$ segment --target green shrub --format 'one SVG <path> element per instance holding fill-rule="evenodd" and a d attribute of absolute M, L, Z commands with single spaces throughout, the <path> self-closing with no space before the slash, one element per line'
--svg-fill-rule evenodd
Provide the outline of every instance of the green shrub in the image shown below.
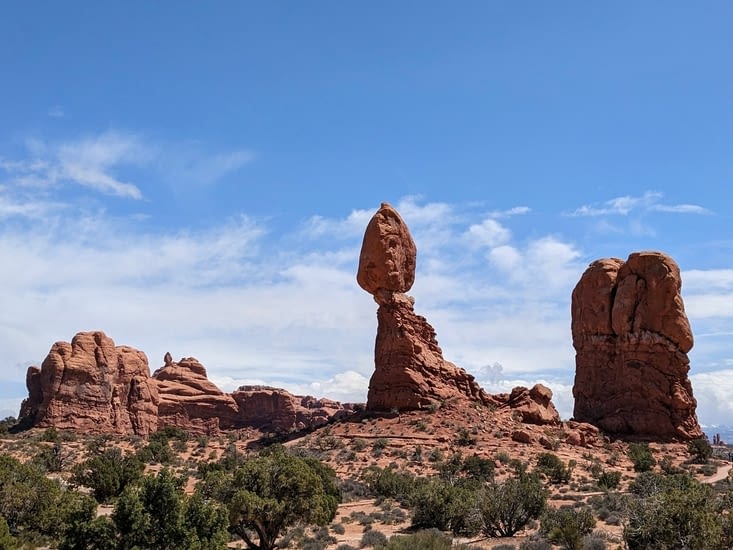
<path fill-rule="evenodd" d="M 114 447 L 97 456 L 92 457 L 74 467 L 72 475 L 72 482 L 92 489 L 94 497 L 100 503 L 108 502 L 113 498 L 118 497 L 128 485 L 134 483 L 140 479 L 144 470 L 144 466 L 137 456 L 124 457 L 120 449 Z"/>
<path fill-rule="evenodd" d="M 712 448 L 706 439 L 701 438 L 699 439 L 695 439 L 688 442 L 688 451 L 695 463 L 702 464 L 706 464 L 713 454 L 713 450 Z"/>
<path fill-rule="evenodd" d="M 656 463 L 651 450 L 647 443 L 631 443 L 629 446 L 628 455 L 634 466 L 635 471 L 640 472 L 646 472 L 651 470 Z"/>
<path fill-rule="evenodd" d="M 620 483 L 621 477 L 621 472 L 615 471 L 607 471 L 603 470 L 600 474 L 597 479 L 597 483 L 600 488 L 606 490 L 614 489 L 618 487 Z"/>
<path fill-rule="evenodd" d="M 470 535 L 479 532 L 480 526 L 478 522 L 473 520 L 472 512 L 475 499 L 475 490 L 455 485 L 443 479 L 438 478 L 425 481 L 419 484 L 412 496 L 410 503 L 412 514 L 412 526 L 423 528 L 436 528 L 443 531 Z"/>
<path fill-rule="evenodd" d="M 648 472 L 638 475 L 630 487 L 633 496 L 628 507 L 628 518 L 624 527 L 624 538 L 629 550 L 659 550 L 666 549 L 717 550 L 728 546 L 722 543 L 722 521 L 719 509 L 710 486 L 699 483 L 687 474 L 666 476 Z"/>
<path fill-rule="evenodd" d="M 532 520 L 538 518 L 544 510 L 547 494 L 546 490 L 537 476 L 530 474 L 521 474 L 516 478 L 507 480 L 501 484 L 492 484 L 479 493 L 478 508 L 481 517 L 483 533 L 491 537 L 510 537 L 523 528 Z"/>
<path fill-rule="evenodd" d="M 552 453 L 543 453 L 539 455 L 537 469 L 548 477 L 551 482 L 558 484 L 566 483 L 571 479 L 572 469 L 568 464 L 568 466 L 556 455 Z"/>
<path fill-rule="evenodd" d="M 385 550 L 450 550 L 453 548 L 452 539 L 434 528 L 430 530 L 424 530 L 408 536 L 394 536 L 390 538 L 389 543 L 385 546 Z"/>
<path fill-rule="evenodd" d="M 550 541 L 561 546 L 565 550 L 581 550 L 584 548 L 583 543 L 583 537 L 591 532 L 596 523 L 590 509 L 586 508 L 579 509 L 553 509 L 551 508 L 546 510 L 541 519 L 541 525 L 540 530 L 547 538 Z"/>
<path fill-rule="evenodd" d="M 373 548 L 380 549 L 384 548 L 387 544 L 387 536 L 380 532 L 370 529 L 364 533 L 361 539 L 360 544 L 360 548 Z"/>

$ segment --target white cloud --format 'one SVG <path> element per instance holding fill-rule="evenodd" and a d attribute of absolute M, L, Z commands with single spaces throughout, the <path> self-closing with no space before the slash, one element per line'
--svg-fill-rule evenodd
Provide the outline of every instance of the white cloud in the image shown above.
<path fill-rule="evenodd" d="M 510 245 L 503 245 L 492 249 L 489 254 L 489 258 L 493 265 L 494 265 L 504 272 L 512 272 L 520 266 L 523 258 L 518 249 Z"/>
<path fill-rule="evenodd" d="M 248 149 L 240 149 L 223 152 L 209 152 L 199 143 L 172 143 L 158 146 L 159 152 L 156 158 L 156 165 L 161 177 L 170 183 L 173 188 L 185 191 L 191 186 L 198 187 L 209 186 L 217 183 L 225 177 L 238 171 L 245 166 L 253 162 L 257 157 L 256 153 Z"/>
<path fill-rule="evenodd" d="M 651 207 L 651 210 L 670 213 L 695 214 L 710 214 L 711 212 L 707 209 L 701 206 L 692 204 L 666 205 L 656 204 Z"/>
<path fill-rule="evenodd" d="M 705 419 L 706 423 L 731 425 L 731 418 L 733 418 L 733 402 L 730 398 L 733 393 L 733 368 L 708 372 L 691 374 L 690 378 L 693 388 L 693 393 L 697 401 L 697 415 L 699 419 Z"/>
<path fill-rule="evenodd" d="M 474 224 L 470 226 L 465 234 L 466 237 L 473 245 L 483 247 L 495 247 L 504 244 L 510 240 L 511 236 L 511 232 L 494 219 L 488 218 L 479 224 Z"/>
<path fill-rule="evenodd" d="M 151 173 L 158 172 L 157 179 L 170 179 L 175 185 L 211 185 L 255 160 L 255 152 L 243 149 L 227 151 L 208 151 L 199 144 L 179 143 L 158 144 L 129 133 L 109 131 L 97 135 L 55 143 L 49 143 L 36 139 L 26 139 L 27 157 L 20 160 L 0 159 L 0 170 L 7 174 L 7 182 L 15 188 L 42 188 L 53 190 L 65 185 L 80 186 L 105 195 L 138 200 L 144 198 L 140 183 L 131 182 L 125 175 L 132 169 L 146 168 Z"/>
<path fill-rule="evenodd" d="M 709 210 L 699 205 L 689 204 L 670 205 L 662 204 L 663 194 L 655 191 L 647 191 L 641 196 L 634 197 L 628 195 L 611 199 L 601 204 L 589 205 L 584 205 L 565 215 L 575 217 L 598 216 L 607 216 L 611 215 L 626 216 L 635 211 L 643 212 L 650 211 L 669 213 L 710 214 Z"/>
<path fill-rule="evenodd" d="M 504 210 L 499 210 L 490 212 L 490 217 L 497 218 L 503 218 L 527 214 L 531 212 L 531 208 L 527 206 L 519 206 Z"/>

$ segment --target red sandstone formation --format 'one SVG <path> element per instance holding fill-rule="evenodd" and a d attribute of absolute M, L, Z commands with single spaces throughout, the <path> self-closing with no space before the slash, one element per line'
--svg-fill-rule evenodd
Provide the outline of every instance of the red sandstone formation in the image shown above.
<path fill-rule="evenodd" d="M 274 431 L 288 431 L 308 429 L 324 425 L 330 421 L 344 417 L 354 410 L 354 405 L 341 403 L 326 399 L 318 399 L 308 396 L 296 396 L 282 389 L 263 386 L 241 386 L 231 395 L 239 407 L 238 424 Z"/>
<path fill-rule="evenodd" d="M 422 409 L 454 398 L 467 399 L 487 404 L 493 402 L 492 398 L 482 390 L 471 375 L 444 359 L 433 329 L 423 316 L 415 315 L 412 298 L 403 293 L 410 289 L 414 281 L 416 260 L 416 249 L 408 228 L 395 209 L 384 202 L 367 226 L 362 244 L 357 281 L 361 287 L 372 295 L 378 304 L 378 328 L 375 350 L 375 371 L 370 381 L 367 404 L 369 410 L 381 411 Z"/>
<path fill-rule="evenodd" d="M 500 407 L 507 407 L 517 412 L 521 417 L 522 422 L 530 424 L 545 425 L 559 425 L 561 422 L 560 417 L 551 400 L 553 395 L 551 390 L 542 384 L 537 384 L 530 389 L 521 386 L 513 388 L 510 394 L 501 394 L 493 396 L 502 403 Z"/>
<path fill-rule="evenodd" d="M 41 368 L 29 367 L 27 375 L 28 398 L 22 404 L 19 419 L 21 427 L 53 427 L 88 433 L 105 433 L 147 435 L 164 426 L 178 426 L 193 433 L 214 434 L 223 429 L 250 427 L 279 431 L 290 431 L 319 426 L 354 411 L 355 406 L 307 396 L 295 396 L 284 390 L 258 387 L 243 387 L 232 394 L 225 393 L 208 380 L 205 367 L 194 358 L 185 358 L 175 363 L 169 353 L 165 355 L 165 364 L 150 377 L 147 358 L 144 353 L 126 346 L 115 346 L 113 340 L 101 332 L 78 333 L 70 343 L 62 342 L 55 343 Z"/>
<path fill-rule="evenodd" d="M 29 396 L 22 404 L 19 420 L 23 425 L 75 430 L 90 433 L 130 433 L 146 435 L 156 430 L 158 422 L 157 414 L 159 397 L 156 385 L 150 378 L 147 359 L 143 353 L 127 346 L 116 346 L 112 340 L 101 332 L 78 333 L 70 343 L 60 341 L 53 345 L 41 368 L 29 367 L 27 377 Z"/>
<path fill-rule="evenodd" d="M 619 259 L 603 259 L 592 263 L 582 276 L 572 294 L 572 326 L 573 344 L 576 350 L 576 373 L 573 391 L 575 399 L 574 418 L 594 424 L 610 434 L 660 440 L 687 440 L 703 436 L 695 414 L 696 404 L 688 376 L 689 362 L 687 355 L 694 342 L 680 293 L 681 281 L 679 268 L 672 258 L 660 252 L 631 253 L 626 263 Z"/>
<path fill-rule="evenodd" d="M 217 433 L 220 428 L 230 428 L 236 425 L 238 406 L 232 396 L 223 392 L 214 384 L 208 380 L 205 367 L 194 358 L 184 358 L 179 362 L 174 362 L 168 352 L 165 357 L 165 365 L 153 373 L 153 380 L 157 385 L 160 398 L 158 414 L 160 424 L 180 427 L 196 433 Z"/>

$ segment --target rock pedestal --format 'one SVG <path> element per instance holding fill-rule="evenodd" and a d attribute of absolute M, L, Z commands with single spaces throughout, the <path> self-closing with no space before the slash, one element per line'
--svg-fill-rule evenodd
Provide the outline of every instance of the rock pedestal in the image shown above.
<path fill-rule="evenodd" d="M 375 411 L 400 411 L 420 409 L 441 404 L 453 398 L 466 399 L 486 404 L 495 402 L 480 387 L 472 375 L 444 359 L 433 329 L 424 317 L 414 314 L 414 299 L 405 294 L 411 287 L 415 279 L 416 248 L 408 228 L 396 210 L 384 202 L 367 226 L 361 250 L 357 281 L 361 287 L 372 295 L 378 304 L 378 328 L 375 349 L 375 370 L 370 381 L 366 408 Z"/>

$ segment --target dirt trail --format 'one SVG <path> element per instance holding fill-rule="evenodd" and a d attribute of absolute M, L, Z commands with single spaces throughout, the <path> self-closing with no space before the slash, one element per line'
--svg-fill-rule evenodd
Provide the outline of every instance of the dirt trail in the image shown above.
<path fill-rule="evenodd" d="M 714 475 L 701 480 L 702 483 L 711 484 L 722 480 L 726 478 L 733 465 L 729 463 L 720 466 L 717 471 Z"/>

